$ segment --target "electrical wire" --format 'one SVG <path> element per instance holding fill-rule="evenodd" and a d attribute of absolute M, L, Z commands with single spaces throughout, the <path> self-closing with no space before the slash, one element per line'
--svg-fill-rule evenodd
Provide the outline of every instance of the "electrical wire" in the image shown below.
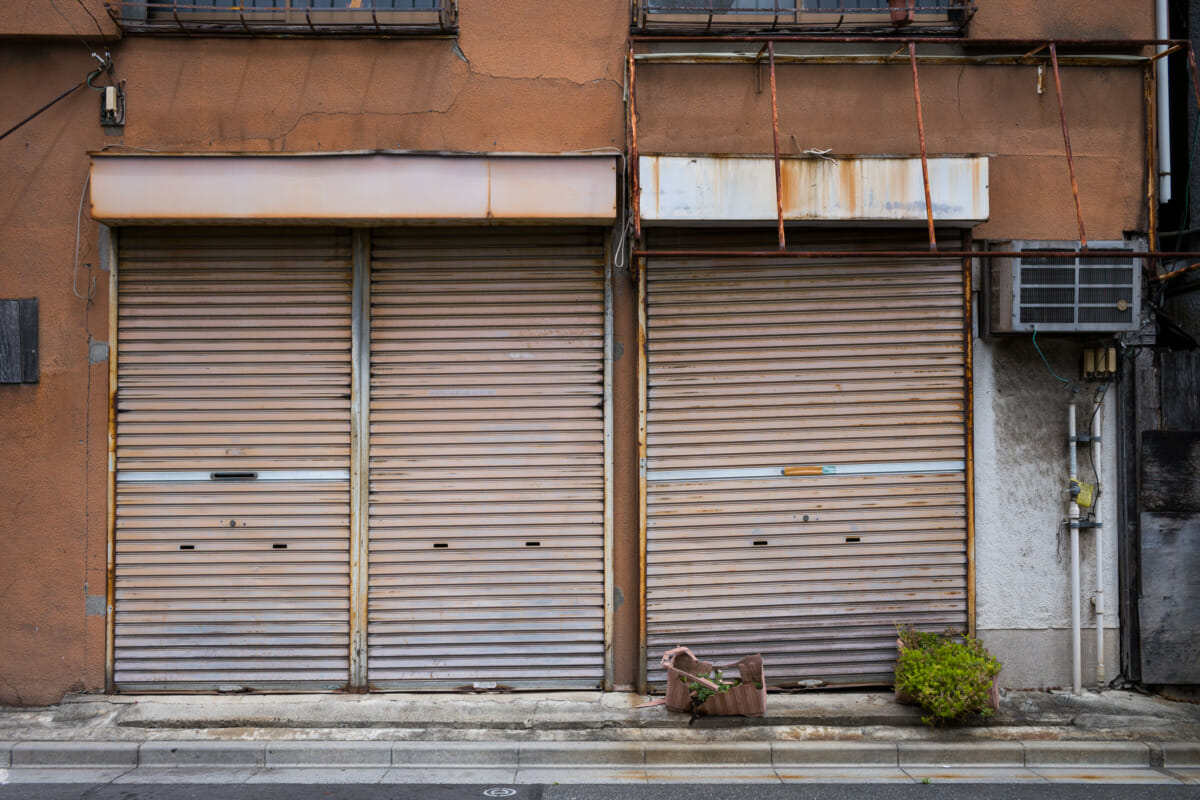
<path fill-rule="evenodd" d="M 92 20 L 96 27 L 99 35 L 102 39 L 105 36 L 104 32 L 98 21 L 87 6 L 82 0 L 76 0 L 77 4 L 83 9 Z"/>
<path fill-rule="evenodd" d="M 67 24 L 75 35 L 88 51 L 92 55 L 99 58 L 92 46 L 86 40 L 75 27 L 68 17 L 63 13 L 54 0 L 49 0 L 51 6 L 54 10 Z"/>
<path fill-rule="evenodd" d="M 1050 374 L 1056 379 L 1069 387 L 1074 391 L 1076 388 L 1070 381 L 1061 377 L 1053 370 L 1037 342 L 1037 331 L 1035 327 L 1032 337 L 1033 345 Z"/>
<path fill-rule="evenodd" d="M 90 181 L 90 170 L 80 196 L 76 223 L 74 267 L 72 290 L 76 297 L 90 302 L 95 297 L 97 278 L 92 274 L 90 287 L 87 296 L 78 293 L 77 283 L 80 253 L 80 239 L 83 204 Z"/>
<path fill-rule="evenodd" d="M 40 108 L 12 127 L 0 134 L 0 140 L 5 138 L 47 110 L 79 89 L 86 85 L 90 85 L 90 80 L 101 72 L 101 70 L 95 70 L 85 79 Z"/>

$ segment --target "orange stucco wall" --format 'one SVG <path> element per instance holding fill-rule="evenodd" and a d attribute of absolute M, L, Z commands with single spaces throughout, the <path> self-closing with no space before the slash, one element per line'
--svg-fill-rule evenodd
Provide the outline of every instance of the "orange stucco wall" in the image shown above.
<path fill-rule="evenodd" d="M 109 341 L 107 275 L 99 269 L 99 227 L 84 216 L 80 228 L 80 294 L 97 278 L 90 303 L 71 291 L 77 215 L 91 152 L 110 146 L 169 152 L 284 152 L 392 149 L 550 153 L 625 146 L 624 77 L 628 15 L 625 0 L 461 0 L 458 38 L 428 40 L 128 37 L 118 40 L 98 0 L 86 0 L 102 24 L 128 99 L 126 128 L 121 136 L 106 136 L 98 124 L 99 96 L 85 87 L 0 143 L 0 297 L 40 298 L 41 382 L 32 386 L 0 386 L 0 609 L 0 703 L 51 703 L 68 691 L 103 689 L 105 620 L 86 601 L 104 595 L 106 566 L 108 362 L 89 363 L 89 340 Z M 930 153 L 990 153 L 992 220 L 975 231 L 977 238 L 1075 238 L 1075 220 L 1052 81 L 1038 96 L 1036 67 L 923 67 L 922 89 Z M 1123 230 L 1145 228 L 1145 142 L 1141 69 L 1067 68 L 1063 76 L 1087 230 L 1093 238 L 1119 238 Z M 781 144 L 786 155 L 817 147 L 843 154 L 918 152 L 910 71 L 901 66 L 784 66 L 779 73 Z M 643 66 L 638 69 L 639 137 L 643 152 L 770 153 L 770 97 L 758 89 L 750 66 Z M 40 0 L 6 0 L 0 15 L 0 130 L 9 126 L 85 76 L 94 62 L 71 29 Z M 616 684 L 635 681 L 637 636 L 636 349 L 633 285 L 621 275 L 616 282 L 617 585 L 624 600 L 617 611 Z M 982 2 L 973 36 L 1150 36 L 1153 28 L 1151 0 L 1098 6 L 1081 0 Z M 92 24 L 77 4 L 61 3 L 78 31 Z"/>

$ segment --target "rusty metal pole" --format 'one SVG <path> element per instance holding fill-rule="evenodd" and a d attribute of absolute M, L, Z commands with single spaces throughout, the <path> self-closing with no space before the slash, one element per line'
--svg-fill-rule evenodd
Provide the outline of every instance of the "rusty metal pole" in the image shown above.
<path fill-rule="evenodd" d="M 768 47 L 773 140 L 777 214 L 778 238 L 779 251 L 786 250 L 786 243 L 783 212 L 782 181 L 779 140 L 779 131 L 777 101 L 774 42 L 768 42 Z"/>
<path fill-rule="evenodd" d="M 927 215 L 928 233 L 931 251 L 937 250 L 927 152 L 917 66 L 915 43 L 910 41 L 908 47 L 912 69 L 915 105 L 920 147 L 925 199 Z"/>
<path fill-rule="evenodd" d="M 635 64 L 633 44 L 631 41 L 628 53 L 628 85 L 627 120 L 629 135 L 629 156 L 628 161 L 630 177 L 631 208 L 634 226 L 634 243 L 639 246 L 641 242 L 640 168 L 637 135 Z"/>
<path fill-rule="evenodd" d="M 1200 109 L 1200 71 L 1197 66 L 1197 62 L 1194 50 L 1189 42 L 1187 45 L 1189 70 L 1191 77 L 1191 83 L 1197 104 L 1197 108 Z"/>
<path fill-rule="evenodd" d="M 1079 189 L 1075 172 L 1063 97 L 1056 45 L 1051 43 L 1049 48 L 1055 81 L 1057 98 L 1070 177 L 1080 237 L 1080 246 L 1085 252 L 1088 248 L 1080 201 Z"/>

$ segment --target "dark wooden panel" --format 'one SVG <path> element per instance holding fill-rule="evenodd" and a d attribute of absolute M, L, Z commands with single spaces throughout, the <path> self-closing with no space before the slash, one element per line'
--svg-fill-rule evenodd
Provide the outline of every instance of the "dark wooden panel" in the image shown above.
<path fill-rule="evenodd" d="M 1200 352 L 1191 351 L 1187 352 L 1166 352 L 1161 355 L 1161 373 L 1163 429 L 1178 431 L 1200 431 Z"/>
<path fill-rule="evenodd" d="M 37 347 L 38 301 L 34 299 L 0 300 L 0 383 L 35 383 L 38 378 Z"/>
<path fill-rule="evenodd" d="M 38 351 L 38 300 L 35 298 L 19 300 L 19 325 L 21 341 L 21 350 L 20 354 L 22 375 L 22 382 L 29 383 L 35 383 L 39 380 Z"/>
<path fill-rule="evenodd" d="M 20 318 L 18 300 L 0 300 L 0 383 L 21 383 L 22 371 L 20 341 Z"/>
<path fill-rule="evenodd" d="M 1141 513 L 1141 558 L 1143 588 L 1139 603 L 1140 612 L 1142 680 L 1151 684 L 1200 684 L 1200 599 L 1200 513 L 1164 513 Z"/>
<path fill-rule="evenodd" d="M 1143 512 L 1200 512 L 1200 432 L 1160 431 L 1144 431 L 1142 435 L 1142 456 L 1141 507 Z"/>

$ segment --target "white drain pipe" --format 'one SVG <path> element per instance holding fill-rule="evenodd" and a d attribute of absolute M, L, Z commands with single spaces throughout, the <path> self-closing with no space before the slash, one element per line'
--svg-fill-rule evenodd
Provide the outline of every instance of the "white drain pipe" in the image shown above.
<path fill-rule="evenodd" d="M 1104 633 L 1105 610 L 1104 603 L 1105 574 L 1104 569 L 1104 533 L 1102 523 L 1102 458 L 1103 454 L 1101 441 L 1103 392 L 1097 397 L 1093 412 L 1093 417 L 1091 429 L 1091 443 L 1097 491 L 1094 503 L 1094 522 L 1096 571 L 1096 590 L 1093 601 L 1096 621 L 1096 676 L 1097 688 L 1103 688 L 1106 676 L 1105 664 Z"/>
<path fill-rule="evenodd" d="M 1070 501 L 1068 521 L 1070 534 L 1071 623 L 1072 665 L 1072 690 L 1077 695 L 1082 694 L 1081 662 L 1080 577 L 1080 555 L 1079 538 L 1080 508 L 1072 491 Z M 1072 401 L 1069 405 L 1069 456 L 1070 488 L 1077 480 L 1076 405 Z"/>
<path fill-rule="evenodd" d="M 1163 203 L 1172 200 L 1172 177 L 1171 142 L 1169 100 L 1169 79 L 1167 58 L 1160 58 L 1156 63 L 1155 79 L 1157 90 L 1157 114 L 1159 178 L 1160 184 L 1158 202 Z M 1169 39 L 1168 0 L 1156 0 L 1156 39 L 1164 40 Z M 1163 44 L 1156 48 L 1159 54 L 1169 49 Z"/>

